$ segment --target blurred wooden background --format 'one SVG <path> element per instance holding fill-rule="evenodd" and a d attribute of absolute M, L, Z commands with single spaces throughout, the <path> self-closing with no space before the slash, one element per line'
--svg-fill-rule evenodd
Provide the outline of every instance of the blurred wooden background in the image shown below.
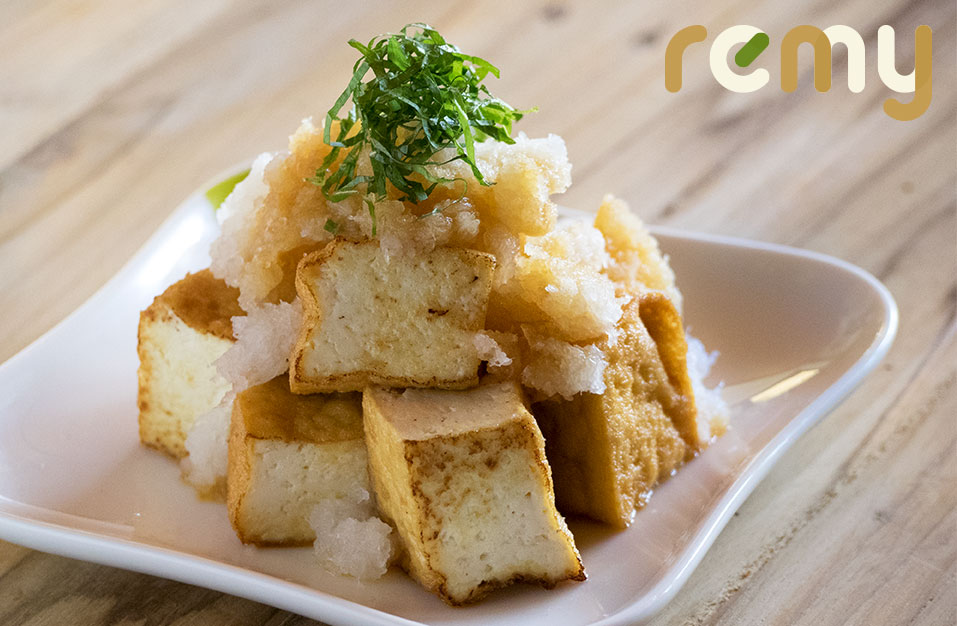
<path fill-rule="evenodd" d="M 280 149 L 302 117 L 322 114 L 346 82 L 355 55 L 344 41 L 397 29 L 409 21 L 429 21 L 465 50 L 489 58 L 504 70 L 493 91 L 516 106 L 541 108 L 519 126 L 530 135 L 558 132 L 568 143 L 575 183 L 563 204 L 594 208 L 606 191 L 625 197 L 648 222 L 790 244 L 835 255 L 866 268 L 889 286 L 901 307 L 900 333 L 887 359 L 854 394 L 788 452 L 732 520 L 688 583 L 654 624 L 948 624 L 957 620 L 957 344 L 955 336 L 957 229 L 957 123 L 955 53 L 957 10 L 953 0 L 812 2 L 441 2 L 255 2 L 172 0 L 15 0 L 0 4 L 0 360 L 5 360 L 63 318 L 113 275 L 187 194 L 218 171 L 264 150 Z M 314 622 L 266 606 L 195 587 L 39 553 L 0 541 L 0 624 L 306 624 Z M 771 84 L 754 94 L 732 94 L 711 78 L 705 45 L 688 50 L 682 92 L 672 95 L 663 88 L 664 47 L 675 31 L 689 24 L 706 24 L 711 39 L 728 25 L 753 24 L 769 33 L 773 45 L 757 63 L 772 70 Z M 798 92 L 784 94 L 777 85 L 777 43 L 788 29 L 803 24 L 853 26 L 867 42 L 867 88 L 859 95 L 847 91 L 844 53 L 836 54 L 832 91 L 815 93 L 804 52 Z M 883 23 L 896 28 L 899 69 L 912 69 L 914 28 L 927 23 L 934 32 L 934 95 L 928 112 L 914 122 L 895 122 L 882 112 L 883 99 L 893 95 L 876 76 L 876 30 Z"/>

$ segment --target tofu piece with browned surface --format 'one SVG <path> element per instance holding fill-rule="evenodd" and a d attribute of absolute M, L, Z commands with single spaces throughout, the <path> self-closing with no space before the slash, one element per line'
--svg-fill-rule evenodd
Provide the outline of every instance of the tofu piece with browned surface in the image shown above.
<path fill-rule="evenodd" d="M 304 307 L 304 322 L 290 361 L 290 383 L 294 393 L 307 393 L 361 390 L 366 386 L 466 388 L 477 384 L 480 360 L 473 338 L 484 326 L 488 298 L 495 261 L 491 255 L 467 249 L 437 248 L 427 253 L 387 255 L 376 240 L 358 243 L 338 239 L 320 251 L 306 256 L 298 265 L 296 285 Z"/>
<path fill-rule="evenodd" d="M 680 318 L 671 300 L 661 292 L 646 292 L 628 302 L 618 326 L 617 342 L 599 345 L 609 360 L 603 376 L 607 390 L 602 394 L 581 393 L 570 400 L 554 399 L 535 404 L 533 410 L 545 437 L 547 456 L 553 472 L 558 509 L 567 514 L 579 514 L 620 527 L 630 525 L 636 508 L 644 504 L 654 486 L 695 453 L 699 446 L 694 398 L 685 358 L 687 348 Z"/>
<path fill-rule="evenodd" d="M 138 333 L 138 354 L 140 362 L 138 373 L 139 432 L 142 443 L 178 458 L 186 456 L 185 437 L 196 418 L 216 406 L 228 390 L 230 385 L 217 373 L 214 363 L 234 342 L 231 317 L 245 315 L 238 303 L 238 290 L 217 279 L 207 269 L 187 276 L 156 297 L 151 305 L 140 314 Z"/>
<path fill-rule="evenodd" d="M 544 441 L 532 415 L 525 408 L 520 388 L 515 383 L 499 383 L 462 391 L 368 388 L 363 395 L 364 422 L 369 453 L 370 476 L 382 513 L 394 524 L 406 551 L 404 566 L 415 579 L 454 606 L 475 601 L 493 589 L 521 581 L 551 587 L 563 580 L 584 580 L 585 573 L 573 539 L 555 505 L 550 471 L 545 459 Z"/>
<path fill-rule="evenodd" d="M 287 376 L 283 375 L 238 393 L 234 403 L 230 432 L 227 483 L 227 502 L 230 520 L 241 542 L 261 545 L 307 545 L 315 539 L 315 533 L 309 522 L 312 511 L 322 500 L 355 500 L 369 491 L 366 448 L 363 431 L 360 393 L 300 395 L 290 393 Z"/>

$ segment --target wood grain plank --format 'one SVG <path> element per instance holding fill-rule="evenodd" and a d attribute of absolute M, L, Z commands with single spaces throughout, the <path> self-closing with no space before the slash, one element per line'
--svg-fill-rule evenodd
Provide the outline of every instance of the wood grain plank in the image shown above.
<path fill-rule="evenodd" d="M 0 26 L 0 74 L 6 78 L 0 82 L 0 136 L 4 137 L 4 150 L 0 157 L 0 168 L 5 167 L 78 115 L 130 73 L 151 62 L 166 49 L 193 33 L 227 5 L 225 0 L 206 2 L 171 2 L 152 0 L 132 4 L 120 1 L 90 3 L 77 1 L 37 4 Z"/>
<path fill-rule="evenodd" d="M 120 622 L 158 624 L 232 624 L 242 626 L 263 623 L 279 611 L 271 607 L 235 598 L 216 592 L 154 577 L 39 553 L 34 551 L 0 579 L 0 624 L 60 625 L 66 624 L 111 625 Z"/>

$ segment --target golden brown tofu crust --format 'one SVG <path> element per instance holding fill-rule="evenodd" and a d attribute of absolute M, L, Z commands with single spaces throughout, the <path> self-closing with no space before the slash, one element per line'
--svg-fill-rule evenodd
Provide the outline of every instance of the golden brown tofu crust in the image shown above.
<path fill-rule="evenodd" d="M 199 332 L 212 334 L 218 337 L 230 340 L 234 339 L 231 317 L 246 315 L 238 304 L 239 290 L 226 284 L 223 280 L 215 278 L 209 268 L 196 273 L 188 274 L 154 299 L 153 303 L 143 314 L 161 307 L 167 308 L 189 326 Z"/>
<path fill-rule="evenodd" d="M 697 415 L 692 385 L 687 366 L 687 343 L 680 315 L 671 299 L 665 294 L 659 291 L 645 291 L 640 294 L 638 307 L 641 320 L 656 345 L 658 355 L 668 377 L 668 384 L 663 386 L 659 398 L 667 414 L 691 450 L 696 451 L 702 446 L 698 436 Z"/>
<path fill-rule="evenodd" d="M 476 386 L 479 382 L 478 371 L 473 378 L 452 380 L 435 377 L 420 377 L 415 378 L 407 377 L 385 376 L 375 370 L 359 370 L 343 374 L 331 375 L 319 380 L 305 378 L 299 373 L 294 373 L 293 366 L 301 373 L 301 353 L 297 352 L 290 367 L 290 381 L 295 393 L 303 395 L 355 391 L 359 390 L 370 384 L 376 384 L 399 388 L 434 388 L 450 390 L 463 390 Z"/>
<path fill-rule="evenodd" d="M 693 395 L 684 360 L 686 348 L 680 317 L 666 296 L 636 297 L 625 307 L 616 344 L 602 346 L 609 361 L 604 376 L 607 389 L 604 394 L 581 394 L 570 401 L 558 399 L 537 403 L 533 409 L 546 440 L 546 453 L 553 472 L 558 507 L 564 514 L 579 514 L 620 527 L 629 526 L 637 507 L 643 506 L 653 487 L 697 451 L 697 441 Z M 656 343 L 641 314 L 643 305 L 649 312 L 649 321 L 662 343 Z M 690 429 L 694 436 L 686 439 L 681 431 Z"/>
<path fill-rule="evenodd" d="M 237 406 L 244 421 L 243 426 L 247 436 L 254 438 L 319 444 L 353 440 L 363 436 L 361 412 L 355 409 L 361 404 L 361 394 L 357 392 L 307 395 L 300 395 L 290 392 L 288 376 L 281 375 L 265 383 L 249 388 L 238 394 L 234 404 L 234 414 Z M 321 415 L 323 419 L 315 419 Z"/>
<path fill-rule="evenodd" d="M 137 401 L 139 413 L 138 419 L 140 438 L 143 444 L 176 458 L 188 456 L 183 443 L 186 433 L 160 429 L 155 420 L 151 422 L 146 415 L 152 410 L 158 410 L 151 391 L 154 378 L 153 364 L 147 349 L 149 328 L 156 324 L 168 323 L 177 318 L 198 332 L 234 341 L 231 317 L 246 315 L 238 303 L 239 290 L 231 287 L 223 281 L 214 277 L 208 268 L 188 275 L 169 287 L 140 313 L 137 335 L 137 349 L 139 360 Z"/>
<path fill-rule="evenodd" d="M 546 486 L 546 493 L 553 493 L 552 475 L 544 454 L 544 441 L 530 413 L 526 419 L 509 423 L 503 428 L 488 428 L 473 432 L 456 435 L 443 441 L 429 440 L 405 441 L 405 459 L 410 462 L 412 489 L 421 504 L 419 511 L 422 523 L 421 536 L 423 540 L 438 541 L 441 530 L 441 517 L 436 511 L 432 498 L 455 498 L 463 495 L 440 491 L 429 497 L 422 488 L 430 473 L 443 471 L 445 466 L 453 461 L 448 451 L 463 441 L 468 442 L 470 454 L 474 457 L 476 462 L 491 468 L 496 464 L 499 451 L 509 447 L 535 448 L 535 468 L 540 474 L 540 479 Z M 477 602 L 493 591 L 519 582 L 539 585 L 550 590 L 565 580 L 584 581 L 587 577 L 579 556 L 577 571 L 554 577 L 537 577 L 525 575 L 517 575 L 504 579 L 484 581 L 465 598 L 455 598 L 450 594 L 445 577 L 432 566 L 427 551 L 425 555 L 431 575 L 425 578 L 428 587 L 451 606 L 463 606 Z"/>
<path fill-rule="evenodd" d="M 262 547 L 310 545 L 309 541 L 267 541 L 249 532 L 241 518 L 245 496 L 249 492 L 255 454 L 254 447 L 256 440 L 273 440 L 319 444 L 354 440 L 364 436 L 361 410 L 356 410 L 361 404 L 360 394 L 356 393 L 304 396 L 293 394 L 289 389 L 288 378 L 283 374 L 271 380 L 240 392 L 234 400 L 229 433 L 226 499 L 230 522 L 241 542 Z"/>
<path fill-rule="evenodd" d="M 245 526 L 240 519 L 245 496 L 248 491 L 252 471 L 251 462 L 252 451 L 246 426 L 246 419 L 242 412 L 241 403 L 234 402 L 231 418 L 228 446 L 228 465 L 226 487 L 226 499 L 229 518 L 238 538 L 245 544 L 256 544 L 256 539 L 245 532 Z"/>
<path fill-rule="evenodd" d="M 158 432 L 153 424 L 148 423 L 147 415 L 154 407 L 150 382 L 154 377 L 152 360 L 147 353 L 146 345 L 148 329 L 152 324 L 170 322 L 172 315 L 167 307 L 156 304 L 155 299 L 152 305 L 140 313 L 137 336 L 139 366 L 137 371 L 138 381 L 137 403 L 138 407 L 138 420 L 140 441 L 145 445 L 176 458 L 181 458 L 187 455 L 185 448 L 177 443 L 184 439 L 185 433 L 177 433 L 166 431 Z"/>
<path fill-rule="evenodd" d="M 574 569 L 552 577 L 517 575 L 504 579 L 483 581 L 465 597 L 457 597 L 450 593 L 446 576 L 434 565 L 430 545 L 439 542 L 442 528 L 442 509 L 453 506 L 471 494 L 459 493 L 449 487 L 448 470 L 481 472 L 495 468 L 502 450 L 516 448 L 534 451 L 534 465 L 550 505 L 554 507 L 552 476 L 544 453 L 545 443 L 533 416 L 526 410 L 502 423 L 473 428 L 463 425 L 462 432 L 421 439 L 406 439 L 381 417 L 375 394 L 395 394 L 399 391 L 370 388 L 362 395 L 367 442 L 370 452 L 370 478 L 383 510 L 383 517 L 399 530 L 399 535 L 414 538 L 399 563 L 411 576 L 452 606 L 461 606 L 476 602 L 492 591 L 519 582 L 538 584 L 549 589 L 566 580 L 585 581 L 586 574 L 570 533 L 565 532 L 577 564 Z M 471 470 L 462 464 L 461 452 L 467 450 Z M 400 462 L 384 467 L 383 461 L 387 458 Z M 564 523 L 555 512 L 556 527 L 564 527 Z M 521 390 L 516 383 L 511 383 L 521 398 Z M 443 484 L 439 489 L 431 490 L 428 485 Z M 390 453 L 380 456 L 379 451 L 392 449 Z M 397 483 L 404 484 L 401 490 L 394 489 Z M 392 502 L 393 496 L 399 497 L 400 502 Z M 397 510 L 401 512 L 401 517 L 393 514 Z"/>

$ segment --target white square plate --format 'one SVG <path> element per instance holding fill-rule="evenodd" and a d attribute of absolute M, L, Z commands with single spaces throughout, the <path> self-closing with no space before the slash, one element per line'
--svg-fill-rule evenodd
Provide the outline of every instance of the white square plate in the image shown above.
<path fill-rule="evenodd" d="M 896 306 L 886 288 L 861 269 L 822 255 L 774 245 L 660 229 L 655 231 L 671 260 L 685 298 L 686 322 L 707 347 L 721 353 L 711 379 L 726 381 L 726 396 L 733 406 L 732 430 L 660 488 L 629 530 L 618 533 L 588 522 L 570 521 L 589 576 L 583 584 L 564 584 L 551 591 L 522 585 L 498 592 L 476 606 L 453 610 L 397 570 L 370 584 L 333 576 L 318 568 L 309 549 L 260 549 L 241 545 L 230 528 L 223 504 L 199 501 L 180 479 L 176 463 L 138 444 L 136 414 L 136 329 L 139 312 L 170 283 L 208 264 L 207 247 L 219 228 L 202 192 L 190 196 L 122 271 L 69 318 L 0 367 L 0 538 L 40 550 L 183 581 L 260 601 L 333 624 L 554 624 L 630 624 L 653 615 L 679 590 L 730 517 L 786 448 L 849 393 L 886 353 L 897 328 Z"/>

